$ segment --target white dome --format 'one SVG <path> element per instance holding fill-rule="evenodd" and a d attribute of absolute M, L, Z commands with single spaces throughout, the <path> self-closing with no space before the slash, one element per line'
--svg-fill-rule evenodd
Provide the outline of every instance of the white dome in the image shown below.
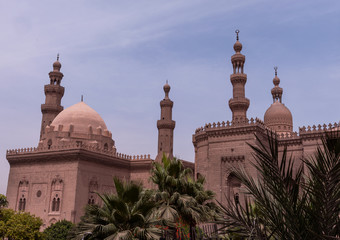
<path fill-rule="evenodd" d="M 106 124 L 99 114 L 93 109 L 83 102 L 80 102 L 76 104 L 69 107 L 58 114 L 51 124 L 54 128 L 55 131 L 58 130 L 59 125 L 62 125 L 62 131 L 64 132 L 70 130 L 70 126 L 72 123 L 73 128 L 72 132 L 77 133 L 82 133 L 86 134 L 90 132 L 89 131 L 90 125 L 94 131 L 100 127 L 103 131 L 107 130 Z"/>

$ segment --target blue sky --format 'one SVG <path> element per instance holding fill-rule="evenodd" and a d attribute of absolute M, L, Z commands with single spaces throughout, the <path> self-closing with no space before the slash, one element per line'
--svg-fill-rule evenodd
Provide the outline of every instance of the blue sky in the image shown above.
<path fill-rule="evenodd" d="M 43 86 L 49 82 L 48 74 L 59 52 L 64 78 L 61 84 L 66 88 L 62 103 L 65 108 L 80 101 L 80 96 L 84 94 L 84 101 L 101 115 L 113 135 L 118 151 L 128 154 L 150 154 L 155 157 L 157 149 L 157 132 L 156 123 L 160 115 L 159 101 L 164 97 L 162 88 L 167 78 L 171 87 L 170 97 L 174 102 L 173 116 L 176 121 L 174 144 L 175 156 L 191 161 L 195 160 L 192 143 L 192 135 L 196 129 L 206 123 L 231 120 L 231 112 L 227 104 L 232 95 L 232 88 L 229 78 L 232 69 L 230 61 L 235 40 L 235 29 L 240 29 L 240 39 L 246 59 L 245 71 L 248 76 L 246 95 L 251 101 L 247 116 L 262 118 L 272 101 L 270 91 L 273 86 L 274 66 L 279 66 L 278 72 L 284 92 L 283 101 L 293 114 L 294 130 L 298 131 L 298 126 L 339 122 L 340 80 L 340 1 L 245 1 L 229 1 L 225 0 L 205 1 L 194 0 L 152 1 L 89 1 L 10 1 L 0 0 L 0 108 L 1 112 L 0 127 L 0 193 L 6 192 L 9 169 L 5 154 L 7 149 L 37 146 L 41 121 L 40 104 L 44 102 Z"/>

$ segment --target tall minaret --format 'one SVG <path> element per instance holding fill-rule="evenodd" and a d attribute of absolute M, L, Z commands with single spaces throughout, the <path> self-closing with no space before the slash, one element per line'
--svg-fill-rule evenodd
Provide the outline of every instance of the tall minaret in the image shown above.
<path fill-rule="evenodd" d="M 41 129 L 40 136 L 40 140 L 43 139 L 45 131 L 46 126 L 51 124 L 55 117 L 63 110 L 63 106 L 61 106 L 61 100 L 64 94 L 64 87 L 60 86 L 61 81 L 64 75 L 60 72 L 61 66 L 59 59 L 59 53 L 57 56 L 57 61 L 53 63 L 53 70 L 49 74 L 50 80 L 50 84 L 44 85 L 44 90 L 46 98 L 45 99 L 45 103 L 41 105 L 42 117 Z"/>
<path fill-rule="evenodd" d="M 232 123 L 237 124 L 244 123 L 247 119 L 246 113 L 250 103 L 249 99 L 245 98 L 245 85 L 247 80 L 247 76 L 244 72 L 245 56 L 240 53 L 242 49 L 242 45 L 239 41 L 239 30 L 236 30 L 236 42 L 234 45 L 234 49 L 236 53 L 231 57 L 231 61 L 233 66 L 233 74 L 230 75 L 230 80 L 233 86 L 233 97 L 229 101 L 229 106 L 232 112 Z"/>
<path fill-rule="evenodd" d="M 167 81 L 163 88 L 165 93 L 165 95 L 164 99 L 160 102 L 161 112 L 161 119 L 157 121 L 157 127 L 159 132 L 158 139 L 158 154 L 156 158 L 156 161 L 161 161 L 163 156 L 163 152 L 167 157 L 173 158 L 173 131 L 175 127 L 175 121 L 172 120 L 172 115 L 173 101 L 171 101 L 169 97 L 170 86 Z"/>

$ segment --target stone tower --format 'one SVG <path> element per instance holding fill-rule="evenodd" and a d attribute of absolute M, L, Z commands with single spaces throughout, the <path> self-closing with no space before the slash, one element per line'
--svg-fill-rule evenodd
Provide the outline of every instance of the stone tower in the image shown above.
<path fill-rule="evenodd" d="M 156 158 L 156 161 L 161 161 L 163 154 L 164 154 L 168 157 L 172 158 L 173 156 L 173 133 L 175 126 L 175 121 L 172 120 L 172 115 L 173 101 L 170 100 L 169 95 L 170 90 L 170 86 L 167 81 L 163 88 L 165 93 L 165 95 L 164 99 L 160 102 L 161 112 L 161 119 L 157 121 L 157 126 L 159 134 L 158 137 L 158 154 Z"/>
<path fill-rule="evenodd" d="M 50 83 L 44 86 L 44 90 L 46 98 L 45 99 L 45 103 L 41 105 L 42 117 L 41 129 L 40 136 L 40 140 L 44 139 L 45 130 L 46 126 L 50 125 L 56 116 L 63 110 L 63 106 L 61 106 L 61 100 L 64 94 L 64 88 L 60 85 L 63 75 L 60 71 L 61 67 L 59 60 L 59 54 L 57 55 L 57 61 L 53 63 L 53 70 L 49 74 L 50 79 Z"/>
<path fill-rule="evenodd" d="M 234 49 L 236 53 L 231 57 L 231 61 L 233 66 L 233 73 L 230 77 L 230 80 L 233 86 L 233 97 L 229 101 L 229 106 L 232 112 L 232 123 L 235 124 L 243 123 L 247 121 L 247 117 L 246 113 L 250 103 L 249 99 L 245 98 L 245 85 L 247 80 L 247 76 L 244 72 L 245 56 L 240 53 L 242 49 L 242 45 L 239 41 L 239 30 L 236 30 L 237 37 L 236 38 L 237 41 L 234 45 Z"/>

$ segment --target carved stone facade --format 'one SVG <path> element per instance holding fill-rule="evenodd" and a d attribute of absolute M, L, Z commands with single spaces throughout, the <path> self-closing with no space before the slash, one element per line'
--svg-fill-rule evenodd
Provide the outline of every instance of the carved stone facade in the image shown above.
<path fill-rule="evenodd" d="M 328 131 L 339 129 L 339 124 L 335 123 L 334 124 L 303 127 L 299 129 L 299 133 L 293 131 L 293 120 L 291 112 L 282 102 L 283 89 L 279 87 L 280 80 L 277 75 L 277 67 L 275 67 L 274 87 L 271 91 L 273 98 L 273 104 L 269 107 L 264 116 L 264 122 L 257 118 L 247 118 L 246 112 L 249 106 L 250 102 L 245 96 L 245 84 L 247 80 L 247 76 L 244 71 L 245 56 L 240 53 L 242 49 L 242 45 L 239 41 L 238 32 L 237 30 L 237 40 L 234 46 L 235 54 L 230 58 L 233 66 L 233 72 L 230 77 L 233 88 L 233 98 L 229 100 L 229 105 L 232 112 L 232 121 L 212 123 L 207 124 L 203 127 L 197 128 L 193 136 L 193 142 L 195 150 L 195 173 L 205 176 L 207 188 L 215 192 L 217 200 L 226 204 L 227 198 L 242 202 L 244 190 L 242 186 L 233 175 L 232 169 L 242 167 L 252 176 L 256 179 L 258 174 L 251 162 L 254 162 L 251 149 L 248 144 L 254 145 L 258 145 L 255 135 L 261 140 L 265 140 L 267 131 L 271 131 L 277 135 L 279 142 L 280 152 L 286 145 L 288 149 L 288 153 L 294 157 L 296 166 L 302 164 L 301 158 L 310 156 L 321 142 L 321 137 Z"/>
<path fill-rule="evenodd" d="M 45 86 L 46 102 L 41 106 L 42 116 L 42 125 L 39 144 L 37 148 L 27 148 L 11 150 L 7 150 L 7 159 L 10 165 L 10 171 L 7 192 L 7 197 L 10 208 L 20 211 L 26 211 L 42 218 L 44 228 L 59 220 L 64 219 L 77 223 L 84 212 L 84 207 L 88 204 L 102 204 L 97 194 L 115 192 L 113 181 L 113 176 L 123 179 L 142 182 L 144 186 L 149 188 L 153 187 L 149 181 L 153 159 L 148 155 L 141 155 L 133 156 L 116 152 L 115 142 L 112 138 L 112 133 L 108 130 L 104 121 L 96 111 L 83 102 L 78 103 L 64 110 L 61 104 L 61 99 L 64 93 L 64 87 L 60 86 L 63 75 L 60 71 L 61 65 L 58 58 L 53 65 L 53 71 L 49 73 L 50 83 Z M 172 156 L 173 146 L 173 131 L 176 123 L 172 120 L 172 109 L 173 103 L 169 97 L 170 85 L 164 85 L 165 97 L 161 102 L 161 119 L 156 123 L 159 130 L 159 156 L 165 155 Z M 194 169 L 194 163 L 182 161 L 186 167 Z"/>

